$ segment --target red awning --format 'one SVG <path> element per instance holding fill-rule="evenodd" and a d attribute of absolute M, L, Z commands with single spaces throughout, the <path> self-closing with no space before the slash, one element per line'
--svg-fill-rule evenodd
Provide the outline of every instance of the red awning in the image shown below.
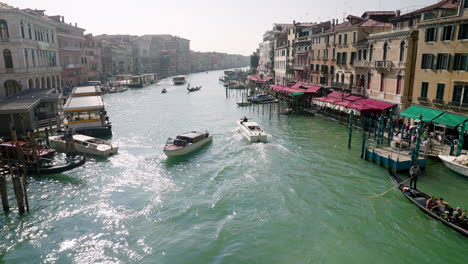
<path fill-rule="evenodd" d="M 394 104 L 377 100 L 371 99 L 362 99 L 355 102 L 371 106 L 376 109 L 384 110 L 392 107 L 396 105 L 397 104 Z"/>
<path fill-rule="evenodd" d="M 270 87 L 272 90 L 286 94 L 301 92 L 307 94 L 314 94 L 318 92 L 321 88 L 322 87 L 316 86 L 308 86 L 308 89 L 296 88 L 293 86 L 291 87 L 279 85 L 270 85 Z M 297 87 L 304 86 L 303 84 L 300 85 L 296 84 L 295 86 Z"/>
<path fill-rule="evenodd" d="M 349 96 L 345 98 L 345 100 L 353 102 L 359 100 L 364 99 L 363 97 L 359 96 L 355 96 L 351 95 L 353 96 Z"/>
<path fill-rule="evenodd" d="M 248 79 L 252 81 L 263 83 L 265 83 L 271 80 L 273 78 L 271 77 L 267 77 L 263 79 L 259 78 L 261 77 L 257 75 L 253 76 L 255 75 L 248 75 L 247 78 Z"/>
<path fill-rule="evenodd" d="M 349 93 L 339 92 L 335 92 L 337 91 L 333 92 L 327 95 L 327 97 L 342 98 L 344 98 L 350 96 L 350 94 Z"/>

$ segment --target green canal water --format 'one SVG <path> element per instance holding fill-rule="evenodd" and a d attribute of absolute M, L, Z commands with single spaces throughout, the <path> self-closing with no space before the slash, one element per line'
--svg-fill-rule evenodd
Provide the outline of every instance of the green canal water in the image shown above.
<path fill-rule="evenodd" d="M 113 142 L 120 146 L 119 154 L 106 159 L 89 160 L 85 166 L 65 174 L 31 179 L 29 189 L 31 212 L 21 217 L 14 211 L 6 216 L 1 212 L 0 263 L 461 263 L 467 260 L 468 240 L 422 213 L 395 189 L 381 198 L 366 198 L 393 187 L 385 169 L 360 159 L 360 132 L 355 132 L 352 149 L 347 150 L 347 131 L 344 126 L 315 117 L 268 115 L 269 108 L 261 109 L 237 108 L 235 92 L 228 99 L 218 80 L 223 71 L 188 75 L 191 85 L 204 85 L 201 91 L 188 94 L 184 86 L 172 87 L 169 78 L 149 87 L 103 96 L 113 127 Z M 454 205 L 460 205 L 468 209 L 468 180 L 451 172 L 436 160 L 431 160 L 419 187 L 430 194 L 443 197 Z M 214 134 L 214 142 L 188 158 L 168 160 L 161 149 L 167 138 L 191 130 L 206 130 Z M 268 144 L 249 144 L 236 130 L 236 121 L 245 114 L 260 123 L 271 136 Z M 168 94 L 160 94 L 162 87 L 168 87 Z"/>

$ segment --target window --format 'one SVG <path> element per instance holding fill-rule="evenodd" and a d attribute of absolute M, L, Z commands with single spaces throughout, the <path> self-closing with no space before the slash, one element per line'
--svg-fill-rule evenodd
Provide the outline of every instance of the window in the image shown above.
<path fill-rule="evenodd" d="M 356 52 L 351 52 L 350 63 L 350 64 L 354 64 L 354 63 L 356 56 Z"/>
<path fill-rule="evenodd" d="M 334 47 L 332 51 L 332 55 L 333 57 L 331 58 L 336 59 L 336 50 Z"/>
<path fill-rule="evenodd" d="M 460 84 L 456 85 L 454 87 L 452 98 L 452 103 L 450 104 L 458 106 L 462 103 L 466 105 L 468 102 L 468 93 L 466 92 L 464 92 L 464 85 Z M 465 86 L 466 89 L 468 86 L 466 85 Z"/>
<path fill-rule="evenodd" d="M 463 4 L 463 8 L 468 8 L 468 1 L 466 0 L 465 0 Z"/>
<path fill-rule="evenodd" d="M 423 98 L 427 98 L 427 96 L 429 84 L 428 82 L 422 82 L 421 90 L 421 94 L 420 97 Z"/>
<path fill-rule="evenodd" d="M 425 42 L 431 42 L 436 41 L 437 37 L 437 28 L 433 27 L 435 28 L 430 28 L 426 29 L 425 34 Z"/>
<path fill-rule="evenodd" d="M 367 51 L 365 48 L 363 51 L 363 60 L 367 60 Z"/>
<path fill-rule="evenodd" d="M 7 22 L 5 20 L 1 20 L 0 18 L 0 39 L 5 39 L 9 38 L 8 27 Z"/>
<path fill-rule="evenodd" d="M 441 38 L 442 41 L 446 41 L 453 40 L 454 26 L 455 25 L 448 25 L 443 27 Z"/>
<path fill-rule="evenodd" d="M 430 54 L 422 54 L 422 58 L 421 69 L 432 69 L 433 67 L 433 65 L 434 55 Z"/>
<path fill-rule="evenodd" d="M 369 61 L 372 61 L 373 59 L 373 45 L 370 46 L 369 55 Z"/>
<path fill-rule="evenodd" d="M 28 51 L 27 47 L 26 49 L 25 47 L 24 52 L 25 58 L 26 68 L 30 67 L 29 66 Z"/>
<path fill-rule="evenodd" d="M 341 45 L 342 43 L 342 35 L 339 35 L 338 38 L 338 44 Z"/>
<path fill-rule="evenodd" d="M 332 74 L 333 76 L 334 72 L 334 66 L 330 66 L 330 74 Z"/>
<path fill-rule="evenodd" d="M 385 74 L 381 74 L 380 90 L 380 92 L 384 92 L 385 90 Z"/>
<path fill-rule="evenodd" d="M 328 49 L 324 49 L 323 58 L 324 59 L 328 59 Z"/>
<path fill-rule="evenodd" d="M 436 99 L 439 100 L 443 100 L 444 96 L 445 84 L 441 83 L 439 83 L 437 84 Z"/>
<path fill-rule="evenodd" d="M 341 53 L 337 53 L 337 64 L 341 64 L 341 56 L 342 54 Z"/>
<path fill-rule="evenodd" d="M 35 65 L 35 53 L 33 49 L 31 49 L 32 64 L 34 68 Z"/>
<path fill-rule="evenodd" d="M 448 70 L 448 67 L 450 55 L 448 54 L 439 54 L 437 55 L 436 68 L 438 70 Z"/>
<path fill-rule="evenodd" d="M 408 26 L 409 28 L 413 28 L 414 24 L 414 20 L 412 19 L 411 18 L 408 22 Z"/>
<path fill-rule="evenodd" d="M 371 73 L 368 73 L 368 77 L 367 81 L 368 79 L 367 86 L 368 91 L 371 87 L 371 83 L 372 77 Z"/>
<path fill-rule="evenodd" d="M 13 63 L 11 51 L 9 49 L 5 49 L 3 52 L 3 53 L 5 68 L 9 69 L 13 69 Z"/>
<path fill-rule="evenodd" d="M 353 32 L 353 43 L 356 43 L 357 39 L 357 33 L 355 32 Z"/>
<path fill-rule="evenodd" d="M 403 40 L 400 45 L 400 48 L 399 61 L 402 62 L 404 61 L 405 53 L 405 43 Z"/>
<path fill-rule="evenodd" d="M 347 62 L 347 52 L 343 52 L 342 55 L 342 64 L 346 64 Z"/>
<path fill-rule="evenodd" d="M 383 58 L 382 58 L 384 61 L 387 60 L 388 50 L 388 44 L 389 43 L 385 42 L 383 48 Z"/>
<path fill-rule="evenodd" d="M 401 94 L 402 81 L 402 77 L 403 76 L 399 75 L 397 77 L 397 82 L 396 93 L 397 95 Z"/>
<path fill-rule="evenodd" d="M 33 40 L 32 39 L 32 33 L 31 26 L 32 25 L 28 24 L 28 27 L 29 39 Z"/>
<path fill-rule="evenodd" d="M 318 50 L 317 53 L 317 59 L 320 59 L 320 50 Z"/>
<path fill-rule="evenodd" d="M 24 24 L 22 20 L 20 23 L 20 27 L 21 33 L 22 38 L 25 38 Z"/>
<path fill-rule="evenodd" d="M 463 40 L 468 39 L 468 24 L 463 24 L 459 26 L 458 38 L 459 40 Z M 464 1 L 467 2 L 468 2 L 468 0 Z"/>
<path fill-rule="evenodd" d="M 320 67 L 320 66 L 321 65 L 317 64 L 315 69 L 317 73 L 318 71 L 319 73 Z"/>
<path fill-rule="evenodd" d="M 468 71 L 468 53 L 463 53 L 465 54 L 456 54 L 454 55 L 453 70 L 460 71 Z"/>
<path fill-rule="evenodd" d="M 361 60 L 362 58 L 362 50 L 359 50 L 358 53 L 358 60 Z"/>

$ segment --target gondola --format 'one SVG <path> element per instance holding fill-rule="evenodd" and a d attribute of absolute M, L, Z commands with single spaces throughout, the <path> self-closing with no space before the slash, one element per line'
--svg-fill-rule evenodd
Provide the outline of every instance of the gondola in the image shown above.
<path fill-rule="evenodd" d="M 42 175 L 59 174 L 73 169 L 81 166 L 85 164 L 86 160 L 86 156 L 78 156 L 77 158 L 71 159 L 67 159 L 67 163 L 62 165 L 42 165 L 38 167 L 36 166 L 28 166 L 27 171 L 28 174 L 33 175 Z"/>
<path fill-rule="evenodd" d="M 203 86 L 197 86 L 192 88 L 188 87 L 187 88 L 188 92 L 192 92 L 200 90 L 202 87 Z"/>
<path fill-rule="evenodd" d="M 440 216 L 436 213 L 426 208 L 426 203 L 427 199 L 431 198 L 430 196 L 416 189 L 411 188 L 408 184 L 404 183 L 402 184 L 403 180 L 391 171 L 389 169 L 389 174 L 394 184 L 399 186 L 400 191 L 405 195 L 405 197 L 416 205 L 425 213 L 431 217 L 441 222 L 452 229 L 461 234 L 468 237 L 468 229 L 462 227 L 454 223 L 448 221 L 444 218 Z M 404 187 L 408 187 L 404 189 Z"/>

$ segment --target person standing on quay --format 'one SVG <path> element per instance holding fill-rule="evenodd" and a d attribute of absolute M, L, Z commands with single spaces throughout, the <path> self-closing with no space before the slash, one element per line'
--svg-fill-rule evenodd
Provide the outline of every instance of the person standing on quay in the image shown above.
<path fill-rule="evenodd" d="M 410 169 L 410 176 L 411 178 L 410 183 L 410 187 L 414 189 L 417 189 L 417 179 L 421 171 L 419 167 L 419 165 L 417 161 L 416 161 L 412 167 Z"/>

